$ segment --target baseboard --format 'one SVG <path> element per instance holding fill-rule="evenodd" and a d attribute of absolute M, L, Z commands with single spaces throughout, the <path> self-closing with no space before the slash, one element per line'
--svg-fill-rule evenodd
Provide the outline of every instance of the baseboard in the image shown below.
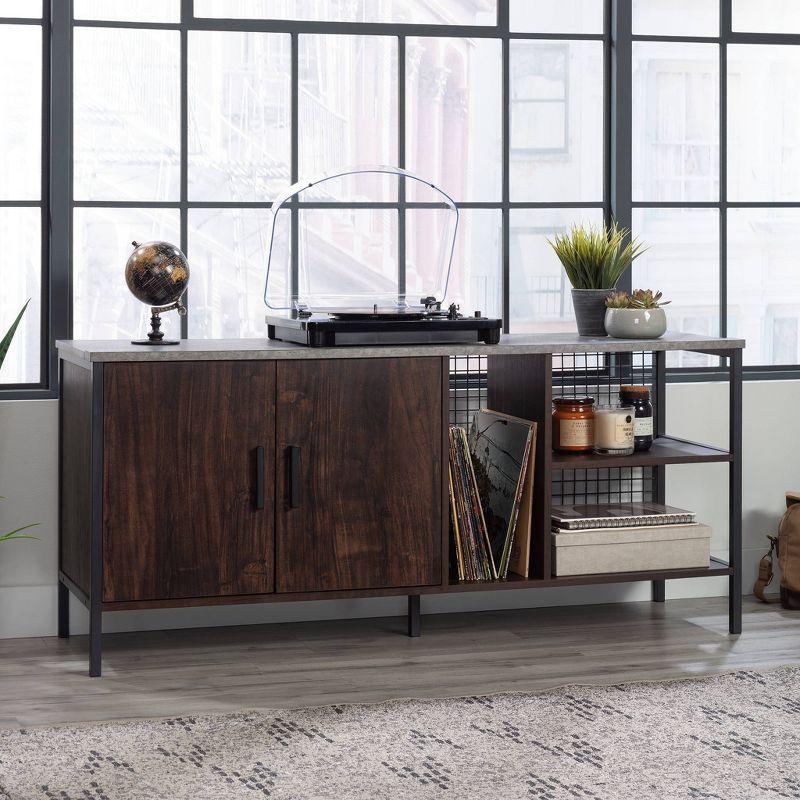
<path fill-rule="evenodd" d="M 253 605 L 118 612 L 104 614 L 103 627 L 106 632 L 167 629 L 394 616 L 406 613 L 405 597 L 388 597 Z M 644 601 L 650 598 L 650 583 L 641 583 L 530 590 L 509 590 L 428 596 L 423 597 L 422 613 L 453 613 L 457 612 Z M 0 639 L 57 635 L 57 585 L 0 587 Z M 667 585 L 667 599 L 721 596 L 727 595 L 727 578 L 700 578 L 669 581 Z M 744 593 L 749 595 L 762 550 L 744 550 Z M 88 612 L 72 597 L 71 604 L 71 629 L 74 634 L 88 633 Z"/>

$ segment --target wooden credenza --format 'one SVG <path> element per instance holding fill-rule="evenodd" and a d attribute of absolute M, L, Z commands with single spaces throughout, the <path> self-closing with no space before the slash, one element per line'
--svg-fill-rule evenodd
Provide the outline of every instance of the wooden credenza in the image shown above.
<path fill-rule="evenodd" d="M 420 594 L 651 579 L 655 594 L 666 578 L 736 573 L 738 561 L 687 574 L 600 576 L 556 580 L 550 573 L 548 539 L 551 476 L 558 469 L 594 467 L 589 461 L 562 464 L 551 454 L 548 421 L 552 391 L 552 352 L 578 347 L 612 350 L 614 340 L 549 342 L 538 337 L 505 337 L 501 344 L 312 350 L 262 339 L 225 342 L 186 341 L 177 347 L 142 348 L 123 342 L 60 342 L 60 470 L 59 636 L 69 635 L 69 592 L 88 606 L 90 617 L 90 675 L 100 675 L 102 614 L 131 609 L 399 595 L 409 597 L 409 635 L 419 635 Z M 534 535 L 531 576 L 494 584 L 460 585 L 449 576 L 448 424 L 457 400 L 450 355 L 487 356 L 488 385 L 481 390 L 492 408 L 539 421 L 534 510 Z M 735 451 L 682 447 L 665 437 L 661 447 L 638 461 L 652 466 L 662 495 L 664 464 L 707 460 L 736 462 Z M 741 356 L 738 341 L 685 337 L 653 344 L 657 379 L 662 382 L 665 349 L 709 349 Z"/>

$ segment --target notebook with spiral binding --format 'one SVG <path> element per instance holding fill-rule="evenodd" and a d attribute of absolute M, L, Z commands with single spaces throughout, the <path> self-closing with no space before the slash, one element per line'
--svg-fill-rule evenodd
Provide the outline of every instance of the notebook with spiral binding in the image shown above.
<path fill-rule="evenodd" d="M 554 505 L 551 510 L 553 530 L 576 530 L 599 529 L 695 523 L 695 513 L 682 509 L 653 502 L 634 502 L 629 503 L 580 504 L 576 505 Z"/>

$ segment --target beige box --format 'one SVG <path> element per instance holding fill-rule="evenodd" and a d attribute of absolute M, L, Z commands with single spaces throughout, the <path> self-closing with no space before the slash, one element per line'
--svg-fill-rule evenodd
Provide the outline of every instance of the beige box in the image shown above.
<path fill-rule="evenodd" d="M 709 567 L 711 528 L 703 523 L 602 529 L 551 532 L 553 572 L 554 576 L 587 575 L 602 573 L 628 572 Z"/>

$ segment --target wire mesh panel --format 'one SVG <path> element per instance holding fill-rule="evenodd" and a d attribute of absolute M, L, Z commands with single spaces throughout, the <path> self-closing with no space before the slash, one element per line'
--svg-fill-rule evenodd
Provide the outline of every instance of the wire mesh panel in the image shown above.
<path fill-rule="evenodd" d="M 468 429 L 474 412 L 486 407 L 487 403 L 487 358 L 483 356 L 460 356 L 450 358 L 450 373 L 449 384 L 450 406 L 449 421 L 451 425 L 458 425 Z"/>
<path fill-rule="evenodd" d="M 654 365 L 652 352 L 646 351 L 630 353 L 583 353 L 557 354 L 553 356 L 553 396 L 570 398 L 593 397 L 597 405 L 618 404 L 620 385 L 648 386 L 654 393 Z M 646 501 L 654 499 L 654 469 L 649 467 L 611 468 L 554 470 L 552 482 L 552 500 L 554 504 L 569 504 Z"/>
<path fill-rule="evenodd" d="M 553 397 L 593 397 L 597 405 L 618 404 L 620 385 L 649 386 L 654 402 L 654 361 L 652 351 L 630 353 L 566 353 L 553 355 Z M 617 502 L 633 502 L 653 499 L 655 492 L 654 468 L 630 467 L 589 469 L 554 469 L 552 481 L 552 502 L 558 504 Z M 449 394 L 450 398 L 449 423 L 468 428 L 473 413 L 487 406 L 487 358 L 483 356 L 459 356 L 450 358 Z"/>

